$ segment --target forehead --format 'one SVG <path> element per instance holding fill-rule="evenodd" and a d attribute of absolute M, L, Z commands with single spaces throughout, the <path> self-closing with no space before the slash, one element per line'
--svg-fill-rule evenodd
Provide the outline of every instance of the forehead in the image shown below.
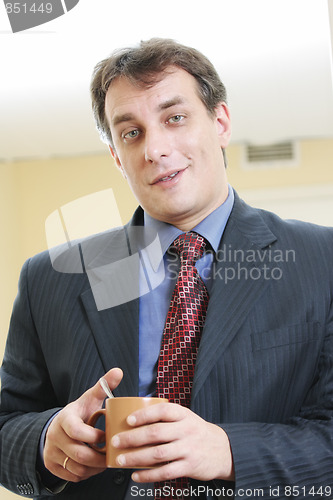
<path fill-rule="evenodd" d="M 150 86 L 143 87 L 135 84 L 125 77 L 119 77 L 114 80 L 110 86 L 107 93 L 105 103 L 105 109 L 106 115 L 110 124 L 114 123 L 116 117 L 127 110 L 131 110 L 143 106 L 159 111 L 163 109 L 164 103 L 175 104 L 179 102 L 187 103 L 202 104 L 198 91 L 198 86 L 195 78 L 183 69 L 175 67 L 170 67 L 165 73 L 158 75 L 156 83 Z"/>

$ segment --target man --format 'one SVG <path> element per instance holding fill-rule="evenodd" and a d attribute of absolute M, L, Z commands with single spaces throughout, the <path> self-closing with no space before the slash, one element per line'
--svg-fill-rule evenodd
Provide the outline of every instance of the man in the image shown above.
<path fill-rule="evenodd" d="M 51 263 L 48 252 L 34 258 L 23 267 L 2 369 L 1 434 L 1 483 L 14 491 L 44 498 L 119 498 L 141 496 L 141 486 L 181 477 L 191 478 L 192 496 L 285 497 L 321 498 L 333 496 L 333 345 L 332 272 L 333 234 L 330 229 L 299 222 L 283 221 L 273 214 L 247 206 L 228 185 L 225 166 L 225 149 L 229 143 L 231 126 L 225 90 L 209 60 L 196 51 L 168 40 L 153 39 L 135 48 L 116 53 L 96 67 L 92 85 L 93 106 L 98 127 L 141 206 L 127 227 L 93 238 L 79 245 L 85 272 L 73 271 L 73 249 L 63 252 Z M 196 264 L 210 296 L 197 358 L 189 408 L 173 403 L 156 405 L 129 417 L 133 430 L 116 436 L 112 444 L 119 449 L 119 470 L 104 470 L 104 456 L 86 445 L 103 440 L 103 433 L 86 425 L 89 416 L 103 404 L 104 394 L 97 380 L 104 375 L 116 396 L 154 395 L 164 323 L 175 282 L 171 272 L 172 256 L 168 249 L 180 234 L 191 232 L 203 236 L 208 250 Z M 112 263 L 145 250 L 134 229 L 158 233 L 162 255 L 155 268 L 165 267 L 165 280 L 142 294 L 143 274 L 134 272 L 131 286 L 139 291 L 132 299 L 111 303 L 111 292 L 103 306 L 98 302 L 91 276 L 108 268 L 111 259 Z M 123 276 L 111 274 L 107 281 L 115 296 L 122 286 Z M 143 452 L 134 449 L 143 443 L 149 445 Z M 121 453 L 128 446 L 134 451 Z"/>

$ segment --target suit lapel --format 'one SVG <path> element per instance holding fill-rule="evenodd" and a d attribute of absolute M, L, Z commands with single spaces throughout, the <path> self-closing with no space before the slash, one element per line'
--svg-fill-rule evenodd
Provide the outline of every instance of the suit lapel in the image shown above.
<path fill-rule="evenodd" d="M 192 403 L 213 366 L 221 357 L 245 320 L 254 303 L 264 292 L 270 281 L 262 270 L 269 267 L 269 251 L 267 247 L 277 239 L 264 222 L 259 212 L 243 203 L 235 193 L 235 204 L 222 238 L 217 256 L 217 261 L 213 266 L 214 282 L 208 307 L 206 321 L 199 349 L 192 393 Z"/>
<path fill-rule="evenodd" d="M 96 306 L 95 300 L 91 290 L 86 290 L 81 297 L 95 341 L 97 349 L 105 371 L 106 372 L 113 367 L 120 367 L 124 373 L 124 377 L 120 385 L 113 393 L 117 396 L 136 396 L 138 392 L 138 336 L 139 314 L 139 299 L 124 303 L 117 306 L 99 311 Z"/>

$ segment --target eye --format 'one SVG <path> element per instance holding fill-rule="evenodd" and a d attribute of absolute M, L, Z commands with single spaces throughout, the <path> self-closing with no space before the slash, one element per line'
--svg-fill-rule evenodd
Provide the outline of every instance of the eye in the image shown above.
<path fill-rule="evenodd" d="M 139 135 L 139 131 L 138 129 L 134 129 L 123 135 L 123 137 L 126 141 L 126 139 L 132 140 L 130 139 L 134 139 Z"/>
<path fill-rule="evenodd" d="M 183 120 L 184 116 L 180 115 L 176 115 L 169 118 L 168 122 L 171 123 L 178 123 Z"/>

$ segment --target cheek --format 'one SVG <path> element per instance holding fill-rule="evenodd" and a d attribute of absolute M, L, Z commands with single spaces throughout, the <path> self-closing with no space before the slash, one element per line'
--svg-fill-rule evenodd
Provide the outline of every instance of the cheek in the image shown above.
<path fill-rule="evenodd" d="M 120 153 L 118 159 L 119 165 L 118 165 L 123 174 L 125 178 L 129 179 L 133 179 L 134 182 L 139 170 L 139 166 L 138 161 L 135 161 L 135 157 L 133 158 L 129 155 L 125 153 L 121 152 Z"/>
<path fill-rule="evenodd" d="M 186 153 L 187 158 L 197 160 L 201 160 L 209 158 L 212 154 L 213 148 L 212 134 L 206 132 L 202 129 L 196 130 L 192 133 L 188 135 L 186 140 L 183 144 L 183 149 Z"/>

